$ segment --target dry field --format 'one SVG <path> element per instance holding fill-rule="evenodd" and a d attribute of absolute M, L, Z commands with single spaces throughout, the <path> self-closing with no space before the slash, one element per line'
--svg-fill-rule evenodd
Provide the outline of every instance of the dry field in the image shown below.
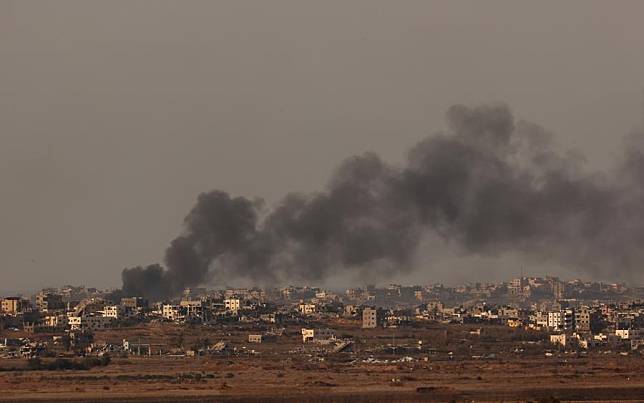
<path fill-rule="evenodd" d="M 456 351 L 458 345 L 440 344 L 440 338 L 454 339 L 453 335 L 441 328 L 406 330 L 398 329 L 362 330 L 348 326 L 342 330 L 362 342 L 356 343 L 355 353 L 325 354 L 320 346 L 312 344 L 303 345 L 295 327 L 275 343 L 251 344 L 244 341 L 249 332 L 241 327 L 211 329 L 199 328 L 190 329 L 166 325 L 100 332 L 95 339 L 116 342 L 125 337 L 130 339 L 141 338 L 148 342 L 187 345 L 207 339 L 212 342 L 226 340 L 236 347 L 238 354 L 227 356 L 208 355 L 199 357 L 115 357 L 110 365 L 83 371 L 23 371 L 24 360 L 0 360 L 0 401 L 189 401 L 199 402 L 222 401 L 325 401 L 329 402 L 420 401 L 644 401 L 644 361 L 640 355 L 598 354 L 581 355 L 557 354 L 551 356 L 502 353 L 490 358 L 457 357 L 452 360 L 440 352 L 448 349 Z M 398 345 L 411 345 L 419 340 L 430 346 L 435 339 L 437 352 L 412 354 L 413 359 L 405 359 L 409 354 L 376 353 L 379 347 L 391 343 Z M 490 349 L 483 341 L 477 342 L 460 339 L 471 350 Z M 498 340 L 499 351 L 512 348 L 511 344 Z"/>

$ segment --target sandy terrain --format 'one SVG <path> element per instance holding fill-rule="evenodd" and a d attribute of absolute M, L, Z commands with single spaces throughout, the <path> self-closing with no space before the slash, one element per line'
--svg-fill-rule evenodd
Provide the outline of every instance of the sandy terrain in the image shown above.
<path fill-rule="evenodd" d="M 556 353 L 552 356 L 503 353 L 491 358 L 474 358 L 462 356 L 451 359 L 440 351 L 457 347 L 448 343 L 442 348 L 439 338 L 445 335 L 445 329 L 387 330 L 343 329 L 359 342 L 352 353 L 324 353 L 320 345 L 308 344 L 304 345 L 294 329 L 274 343 L 250 344 L 243 340 L 249 332 L 243 329 L 197 329 L 182 335 L 184 328 L 163 326 L 107 331 L 96 335 L 97 339 L 113 341 L 126 337 L 140 337 L 157 342 L 192 342 L 206 338 L 213 340 L 226 339 L 237 348 L 237 354 L 228 356 L 174 357 L 165 356 L 113 358 L 111 365 L 84 371 L 23 371 L 25 360 L 0 360 L 0 391 L 0 401 L 226 401 L 318 401 L 341 402 L 348 401 L 552 401 L 644 401 L 644 361 L 640 355 L 592 354 L 583 355 Z M 398 346 L 411 345 L 418 337 L 428 345 L 435 339 L 438 352 L 410 354 L 372 353 L 380 346 L 392 343 Z M 484 341 L 467 345 L 470 350 L 487 349 Z M 497 344 L 501 352 L 513 347 L 501 340 Z"/>

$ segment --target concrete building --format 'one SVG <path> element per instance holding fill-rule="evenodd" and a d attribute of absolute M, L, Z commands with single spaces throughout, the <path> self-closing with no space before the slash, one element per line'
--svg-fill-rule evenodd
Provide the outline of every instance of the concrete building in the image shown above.
<path fill-rule="evenodd" d="M 9 297 L 2 299 L 1 305 L 1 309 L 2 313 L 9 315 L 17 315 L 23 313 L 23 309 L 24 305 L 23 299 L 19 297 Z"/>
<path fill-rule="evenodd" d="M 54 328 L 68 326 L 68 318 L 64 315 L 60 315 L 52 315 L 44 316 L 41 321 L 41 325 L 44 327 Z"/>
<path fill-rule="evenodd" d="M 575 313 L 573 309 L 565 309 L 562 314 L 563 325 L 563 329 L 566 330 L 573 330 L 575 327 Z"/>
<path fill-rule="evenodd" d="M 566 334 L 552 334 L 554 335 L 550 335 L 550 342 L 553 344 L 557 344 L 563 346 L 561 347 L 566 347 L 566 341 L 567 343 Z"/>
<path fill-rule="evenodd" d="M 626 329 L 616 329 L 615 331 L 615 335 L 623 340 L 640 339 L 641 335 L 641 333 L 639 329 L 633 329 L 630 328 Z"/>
<path fill-rule="evenodd" d="M 558 330 L 563 328 L 563 316 L 561 312 L 559 311 L 554 311 L 552 312 L 548 312 L 548 327 L 555 330 Z"/>
<path fill-rule="evenodd" d="M 260 334 L 249 334 L 248 337 L 248 342 L 251 343 L 261 343 L 262 341 L 262 335 Z"/>
<path fill-rule="evenodd" d="M 375 328 L 379 326 L 382 322 L 383 318 L 381 312 L 378 311 L 378 309 L 370 307 L 364 307 L 362 314 L 362 320 L 363 318 L 362 328 Z"/>
<path fill-rule="evenodd" d="M 591 330 L 591 318 L 590 311 L 588 307 L 582 307 L 575 311 L 575 330 L 583 332 L 587 332 Z"/>
<path fill-rule="evenodd" d="M 275 334 L 271 333 L 266 333 L 268 334 L 249 334 L 248 337 L 248 342 L 251 343 L 256 343 L 273 342 L 277 340 L 277 336 Z"/>
<path fill-rule="evenodd" d="M 125 307 L 130 309 L 147 308 L 148 306 L 148 301 L 145 299 L 141 297 L 125 297 L 121 299 L 120 304 Z"/>
<path fill-rule="evenodd" d="M 315 293 L 315 297 L 316 299 L 320 299 L 322 300 L 327 299 L 328 295 L 326 291 L 323 290 Z"/>
<path fill-rule="evenodd" d="M 162 309 L 161 313 L 163 318 L 173 321 L 177 320 L 182 318 L 180 307 L 175 305 L 167 304 L 162 305 Z"/>
<path fill-rule="evenodd" d="M 565 295 L 565 283 L 562 281 L 555 277 L 551 277 L 547 279 L 549 280 L 551 286 L 554 299 L 557 300 L 563 299 Z"/>
<path fill-rule="evenodd" d="M 519 311 L 517 308 L 507 307 L 502 307 L 498 309 L 498 316 L 502 318 L 518 318 L 519 316 Z"/>
<path fill-rule="evenodd" d="M 441 301 L 437 300 L 434 300 L 427 302 L 427 310 L 431 312 L 442 312 L 444 308 L 445 308 L 443 303 Z"/>
<path fill-rule="evenodd" d="M 180 303 L 180 307 L 185 311 L 185 315 L 189 317 L 202 317 L 203 313 L 203 305 L 201 300 L 182 300 Z"/>
<path fill-rule="evenodd" d="M 235 312 L 239 311 L 241 304 L 240 305 L 240 300 L 236 298 L 229 298 L 224 300 L 224 306 L 226 310 L 230 311 Z"/>
<path fill-rule="evenodd" d="M 336 339 L 335 332 L 333 329 L 325 328 L 321 328 L 319 329 L 315 329 L 314 341 L 320 342 L 323 341 L 332 341 Z"/>
<path fill-rule="evenodd" d="M 70 330 L 74 331 L 77 330 L 81 330 L 82 322 L 82 317 L 80 316 L 69 316 L 68 319 L 68 324 L 70 328 Z"/>
<path fill-rule="evenodd" d="M 512 328 L 518 328 L 522 326 L 523 326 L 523 322 L 520 319 L 516 318 L 508 318 L 506 322 L 507 326 L 508 326 Z"/>
<path fill-rule="evenodd" d="M 59 294 L 52 293 L 46 292 L 41 292 L 36 295 L 36 308 L 41 312 L 49 312 L 55 310 L 60 310 L 65 308 L 65 304 L 63 301 L 63 296 Z"/>
<path fill-rule="evenodd" d="M 105 300 L 101 298 L 88 298 L 81 301 L 74 309 L 75 315 L 78 316 L 87 315 L 98 312 L 103 311 L 106 304 Z"/>
<path fill-rule="evenodd" d="M 354 305 L 349 304 L 344 306 L 344 315 L 347 316 L 352 316 L 356 314 L 357 312 L 356 306 Z"/>
<path fill-rule="evenodd" d="M 73 316 L 68 316 L 68 323 L 71 331 L 79 330 L 88 331 L 93 331 L 105 329 L 110 328 L 113 322 L 113 318 L 105 317 L 97 315 L 93 315 Z"/>
<path fill-rule="evenodd" d="M 97 330 L 106 329 L 112 327 L 113 318 L 105 317 L 97 315 L 91 315 L 83 317 L 82 322 L 82 326 L 83 330 L 88 330 L 93 331 Z"/>
<path fill-rule="evenodd" d="M 512 280 L 508 283 L 508 290 L 509 294 L 515 296 L 522 295 L 523 293 L 523 288 L 525 284 L 524 279 L 523 277 L 519 278 L 516 278 Z"/>
<path fill-rule="evenodd" d="M 548 313 L 540 311 L 536 313 L 535 318 L 535 323 L 538 328 L 548 327 Z"/>
<path fill-rule="evenodd" d="M 313 339 L 315 336 L 315 331 L 314 329 L 310 329 L 302 328 L 301 331 L 304 344 L 305 343 L 308 341 L 313 340 Z"/>
<path fill-rule="evenodd" d="M 331 329 L 311 329 L 303 328 L 301 329 L 303 341 L 305 343 L 309 341 L 313 341 L 321 343 L 328 342 L 336 340 L 335 331 Z"/>
<path fill-rule="evenodd" d="M 303 303 L 299 305 L 299 310 L 302 314 L 307 315 L 314 314 L 316 311 L 316 306 L 315 304 L 311 304 Z"/>
<path fill-rule="evenodd" d="M 108 305 L 110 306 L 105 306 L 104 310 L 102 311 L 102 315 L 109 318 L 118 319 L 122 318 L 124 310 L 122 306 L 118 305 Z"/>
<path fill-rule="evenodd" d="M 630 338 L 631 345 L 631 349 L 634 350 L 638 350 L 642 347 L 644 347 L 644 332 L 641 331 L 633 335 L 634 336 Z"/>

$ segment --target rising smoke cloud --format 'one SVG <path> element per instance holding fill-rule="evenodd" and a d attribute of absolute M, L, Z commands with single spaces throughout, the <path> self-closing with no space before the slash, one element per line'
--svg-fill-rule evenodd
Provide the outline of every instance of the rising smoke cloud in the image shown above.
<path fill-rule="evenodd" d="M 268 213 L 261 201 L 232 196 L 219 190 L 201 194 L 186 218 L 184 232 L 171 243 L 165 254 L 165 268 L 155 265 L 125 269 L 122 273 L 124 294 L 159 298 L 176 295 L 185 288 L 203 283 L 216 274 L 250 279 L 259 283 L 281 282 L 285 279 L 320 280 L 343 271 L 365 272 L 373 279 L 411 270 L 422 236 L 431 233 L 472 255 L 495 255 L 510 251 L 574 266 L 592 273 L 612 274 L 616 277 L 630 277 L 640 269 L 644 256 L 640 243 L 644 236 L 644 159 L 641 136 L 628 137 L 623 158 L 613 171 L 600 173 L 586 172 L 582 154 L 558 150 L 550 133 L 534 124 L 515 120 L 509 108 L 503 105 L 486 105 L 475 107 L 455 105 L 447 111 L 448 130 L 426 138 L 410 149 L 405 166 L 399 167 L 385 163 L 376 154 L 368 153 L 346 159 L 332 176 L 325 190 L 314 194 L 288 194 Z"/>

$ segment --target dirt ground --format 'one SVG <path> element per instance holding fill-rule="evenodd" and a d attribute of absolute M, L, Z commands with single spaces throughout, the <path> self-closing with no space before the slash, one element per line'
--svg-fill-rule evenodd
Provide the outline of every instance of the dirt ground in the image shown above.
<path fill-rule="evenodd" d="M 304 345 L 294 329 L 274 343 L 252 344 L 246 342 L 248 331 L 242 328 L 196 329 L 187 332 L 179 327 L 150 327 L 139 329 L 105 331 L 96 335 L 97 339 L 115 342 L 125 337 L 142 338 L 149 342 L 188 343 L 207 338 L 212 341 L 225 340 L 235 346 L 237 353 L 229 355 L 208 355 L 196 357 L 146 356 L 114 357 L 110 365 L 83 371 L 23 371 L 24 360 L 0 360 L 0 401 L 160 401 L 164 402 L 259 401 L 337 402 L 436 401 L 644 401 L 644 359 L 639 355 L 589 353 L 584 355 L 556 353 L 551 356 L 502 353 L 490 358 L 443 354 L 447 349 L 456 351 L 458 346 L 436 342 L 431 355 L 424 352 L 413 354 L 393 352 L 376 353 L 384 344 L 411 345 L 419 339 L 430 345 L 447 333 L 442 329 L 392 330 L 383 329 L 372 331 L 346 328 L 348 335 L 360 340 L 353 352 L 325 353 L 321 347 L 308 343 Z M 517 348 L 500 340 L 497 344 L 500 352 Z M 466 343 L 469 350 L 488 349 L 480 343 Z"/>

